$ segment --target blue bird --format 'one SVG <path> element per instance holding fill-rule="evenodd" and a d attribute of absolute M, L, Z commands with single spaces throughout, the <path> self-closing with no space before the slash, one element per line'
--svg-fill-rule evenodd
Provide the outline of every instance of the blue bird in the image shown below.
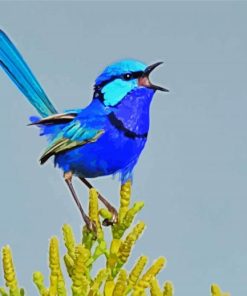
<path fill-rule="evenodd" d="M 48 146 L 39 160 L 42 165 L 53 156 L 55 165 L 61 168 L 64 174 L 64 178 L 88 228 L 93 231 L 94 225 L 84 211 L 75 192 L 72 182 L 72 177 L 77 176 L 87 187 L 93 188 L 86 178 L 93 178 L 101 176 L 112 175 L 119 173 L 122 184 L 132 179 L 133 170 L 144 147 L 148 137 L 150 104 L 156 90 L 169 91 L 164 88 L 150 83 L 149 74 L 163 62 L 159 62 L 147 67 L 144 63 L 134 60 L 122 60 L 109 66 L 96 78 L 92 102 L 85 109 L 75 109 L 59 113 L 50 101 L 37 80 L 14 45 L 4 32 L 0 30 L 0 64 L 3 69 L 38 112 L 40 117 L 34 116 L 30 117 L 31 125 L 36 125 L 40 128 L 42 136 L 46 136 L 48 140 Z M 117 222 L 117 212 L 100 193 L 99 198 L 112 213 L 113 217 L 112 221 L 105 221 L 105 225 Z"/>

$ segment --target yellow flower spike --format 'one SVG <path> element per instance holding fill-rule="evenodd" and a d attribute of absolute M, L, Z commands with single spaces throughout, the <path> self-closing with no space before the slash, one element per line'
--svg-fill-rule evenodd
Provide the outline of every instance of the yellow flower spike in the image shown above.
<path fill-rule="evenodd" d="M 107 262 L 107 267 L 111 269 L 112 271 L 116 263 L 118 258 L 117 255 L 119 250 L 120 244 L 121 246 L 122 241 L 118 239 L 113 239 L 111 243 L 109 256 Z"/>
<path fill-rule="evenodd" d="M 10 292 L 10 296 L 20 296 L 20 291 L 18 285 L 14 267 L 11 251 L 10 247 L 9 246 L 5 246 L 2 250 L 2 257 L 4 274 L 5 282 L 6 286 L 9 288 Z"/>
<path fill-rule="evenodd" d="M 127 210 L 127 211 L 123 219 L 122 218 L 122 222 L 120 222 L 112 226 L 112 229 L 113 237 L 117 239 L 123 238 L 122 237 L 125 232 L 130 226 L 135 217 L 136 214 L 143 208 L 144 204 L 143 202 L 138 202 L 134 204 L 134 205 L 131 209 Z"/>
<path fill-rule="evenodd" d="M 163 296 L 172 296 L 174 295 L 174 291 L 172 283 L 167 281 L 164 285 Z"/>
<path fill-rule="evenodd" d="M 49 266 L 51 271 L 50 278 L 50 285 L 49 294 L 54 296 L 59 295 L 59 296 L 66 295 L 65 281 L 64 280 L 61 269 L 60 264 L 59 247 L 58 240 L 56 237 L 52 237 L 50 241 L 49 256 Z"/>
<path fill-rule="evenodd" d="M 112 228 L 112 235 L 114 239 L 121 239 L 126 229 L 125 225 L 123 223 L 119 223 L 118 221 L 118 223 L 113 225 Z"/>
<path fill-rule="evenodd" d="M 101 228 L 101 224 L 99 220 L 99 218 L 98 211 L 99 213 L 98 204 L 98 193 L 95 188 L 91 188 L 89 191 L 89 215 L 90 219 L 96 223 L 96 225 L 97 229 Z"/>
<path fill-rule="evenodd" d="M 218 285 L 214 284 L 211 286 L 211 290 L 212 296 L 221 296 L 221 294 L 222 294 L 220 289 Z"/>
<path fill-rule="evenodd" d="M 67 254 L 64 255 L 64 260 L 65 264 L 69 277 L 71 277 L 73 270 L 74 264 L 74 260 Z"/>
<path fill-rule="evenodd" d="M 63 236 L 65 245 L 67 249 L 68 254 L 74 261 L 75 257 L 75 241 L 74 234 L 70 225 L 66 224 L 64 224 L 62 228 L 63 232 Z"/>
<path fill-rule="evenodd" d="M 172 296 L 174 295 L 174 291 L 172 283 L 167 281 L 164 285 L 163 296 Z"/>
<path fill-rule="evenodd" d="M 112 295 L 115 296 L 120 296 L 124 295 L 125 291 L 127 287 L 127 273 L 124 269 L 120 270 L 118 278 L 113 291 Z"/>
<path fill-rule="evenodd" d="M 33 275 L 33 281 L 35 285 L 36 285 L 41 296 L 48 296 L 48 289 L 45 287 L 44 282 L 44 277 L 42 273 L 40 272 L 34 272 Z"/>
<path fill-rule="evenodd" d="M 121 185 L 120 196 L 120 203 L 119 214 L 118 218 L 120 223 L 122 223 L 124 217 L 128 210 L 130 202 L 131 192 L 131 182 L 130 180 L 125 183 Z"/>
<path fill-rule="evenodd" d="M 131 287 L 135 286 L 148 260 L 149 259 L 145 256 L 141 256 L 137 262 L 134 266 L 131 272 L 130 272 L 128 281 Z"/>
<path fill-rule="evenodd" d="M 230 294 L 228 293 L 223 293 L 218 285 L 214 284 L 211 286 L 211 290 L 212 296 L 230 296 Z"/>
<path fill-rule="evenodd" d="M 64 279 L 61 273 L 60 274 L 58 278 L 57 289 L 57 295 L 60 296 L 65 296 L 67 295 L 65 283 Z"/>
<path fill-rule="evenodd" d="M 56 237 L 52 237 L 50 241 L 49 254 L 49 265 L 52 274 L 57 275 L 60 267 L 59 256 L 58 243 L 58 239 Z"/>
<path fill-rule="evenodd" d="M 123 222 L 125 226 L 126 230 L 130 226 L 136 214 L 143 208 L 144 204 L 144 202 L 136 202 L 131 209 L 128 210 L 126 214 Z"/>
<path fill-rule="evenodd" d="M 80 279 L 78 276 L 78 279 L 75 283 L 74 281 L 71 288 L 72 290 L 72 295 L 75 296 L 88 296 L 89 288 L 89 282 L 87 278 L 83 275 L 80 275 Z"/>
<path fill-rule="evenodd" d="M 127 181 L 126 183 L 121 186 L 120 195 L 120 205 L 118 217 L 118 223 L 112 226 L 112 230 L 113 238 L 117 239 L 121 239 L 123 235 L 126 230 L 131 224 L 137 212 L 139 212 L 142 208 L 144 204 L 141 202 L 135 203 L 133 207 L 129 209 L 131 193 L 131 181 Z"/>
<path fill-rule="evenodd" d="M 135 243 L 143 231 L 145 227 L 145 226 L 144 222 L 139 222 L 132 230 L 127 236 L 123 243 L 121 244 L 119 249 L 118 256 L 119 261 L 118 268 L 122 266 L 127 260 L 130 254 L 132 248 Z"/>
<path fill-rule="evenodd" d="M 51 296 L 56 296 L 57 294 L 57 290 L 58 280 L 57 276 L 51 275 L 50 276 L 50 284 L 49 291 L 48 295 Z"/>
<path fill-rule="evenodd" d="M 150 290 L 151 296 L 161 296 L 163 295 L 159 286 L 158 280 L 154 277 L 153 277 L 150 282 Z"/>
<path fill-rule="evenodd" d="M 78 244 L 76 247 L 76 259 L 75 261 L 80 264 L 80 262 L 84 264 L 87 262 L 91 255 L 90 252 L 84 245 Z"/>
<path fill-rule="evenodd" d="M 93 281 L 91 285 L 90 292 L 89 291 L 89 296 L 93 296 L 98 294 L 97 293 L 99 290 L 103 282 L 104 281 L 106 280 L 109 274 L 109 270 L 105 269 L 101 269 L 98 273 L 96 277 Z"/>
<path fill-rule="evenodd" d="M 151 279 L 157 275 L 164 266 L 165 264 L 165 258 L 159 258 L 148 270 L 142 277 L 138 283 L 137 284 L 137 288 L 143 288 L 143 289 L 147 288 L 150 284 Z"/>
<path fill-rule="evenodd" d="M 82 245 L 77 245 L 76 248 L 76 257 L 72 274 L 71 278 L 73 283 L 72 286 L 73 295 L 76 296 L 87 295 L 83 292 L 88 293 L 90 283 L 90 279 L 88 274 L 88 270 L 86 266 L 86 262 L 90 257 L 90 251 L 87 249 Z M 82 293 L 84 294 L 80 294 L 80 293 Z"/>

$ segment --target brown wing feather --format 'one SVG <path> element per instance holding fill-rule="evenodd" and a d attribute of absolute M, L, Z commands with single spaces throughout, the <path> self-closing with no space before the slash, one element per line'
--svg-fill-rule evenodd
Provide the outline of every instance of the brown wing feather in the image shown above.
<path fill-rule="evenodd" d="M 77 115 L 76 113 L 68 113 L 64 114 L 56 114 L 42 119 L 36 122 L 28 124 L 31 125 L 43 125 L 60 124 L 67 123 L 73 120 Z"/>

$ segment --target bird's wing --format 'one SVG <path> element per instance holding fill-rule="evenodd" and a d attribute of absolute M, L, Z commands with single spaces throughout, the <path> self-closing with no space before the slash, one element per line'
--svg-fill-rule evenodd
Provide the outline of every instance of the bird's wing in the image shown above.
<path fill-rule="evenodd" d="M 70 122 L 78 115 L 79 109 L 76 114 L 76 112 L 73 113 L 71 112 L 52 115 L 44 118 L 42 118 L 35 116 L 30 117 L 31 123 L 28 125 L 39 125 L 46 126 L 58 124 L 62 124 Z"/>
<path fill-rule="evenodd" d="M 79 120 L 75 118 L 75 119 L 68 124 L 53 140 L 50 144 L 48 148 L 41 157 L 40 160 L 41 164 L 45 163 L 51 156 L 64 152 L 68 150 L 94 142 L 104 133 L 104 129 L 92 128 L 89 123 L 83 123 Z"/>

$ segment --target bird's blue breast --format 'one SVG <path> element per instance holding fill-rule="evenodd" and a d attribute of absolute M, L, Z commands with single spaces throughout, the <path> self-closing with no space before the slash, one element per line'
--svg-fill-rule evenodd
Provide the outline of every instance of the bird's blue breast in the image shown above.
<path fill-rule="evenodd" d="M 90 120 L 92 125 L 98 128 L 104 129 L 104 133 L 97 141 L 65 152 L 55 156 L 55 163 L 65 171 L 71 171 L 80 176 L 89 178 L 120 173 L 122 181 L 124 181 L 131 177 L 132 171 L 146 142 L 147 135 L 149 127 L 149 108 L 154 91 L 146 88 L 139 88 L 128 94 L 117 106 L 110 108 L 104 108 L 101 102 L 95 100 L 85 109 L 80 112 L 77 119 L 83 123 L 86 120 Z M 112 113 L 117 120 L 121 121 L 122 125 L 126 130 L 119 128 L 119 125 L 113 122 L 110 118 Z M 126 132 L 127 129 L 130 133 Z"/>

